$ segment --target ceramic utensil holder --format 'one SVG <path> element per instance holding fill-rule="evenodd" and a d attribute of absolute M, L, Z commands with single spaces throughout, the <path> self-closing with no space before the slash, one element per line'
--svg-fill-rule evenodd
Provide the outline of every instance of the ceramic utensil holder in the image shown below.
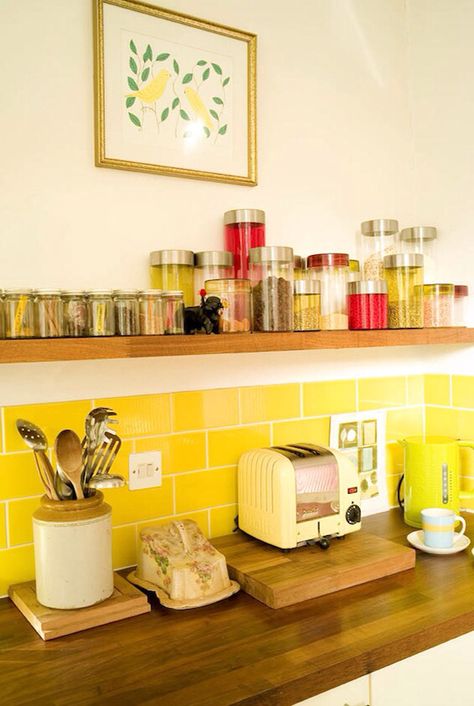
<path fill-rule="evenodd" d="M 60 609 L 76 609 L 96 604 L 111 596 L 113 589 L 112 551 L 111 542 L 111 507 L 104 502 L 103 494 L 97 490 L 94 495 L 86 499 L 67 501 L 54 501 L 45 496 L 41 497 L 41 505 L 33 515 L 36 581 L 37 600 L 44 606 Z"/>

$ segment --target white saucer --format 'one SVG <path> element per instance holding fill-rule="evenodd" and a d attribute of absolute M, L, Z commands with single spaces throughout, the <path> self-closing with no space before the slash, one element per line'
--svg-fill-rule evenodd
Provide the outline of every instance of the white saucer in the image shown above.
<path fill-rule="evenodd" d="M 470 545 L 470 539 L 466 536 L 455 533 L 454 543 L 452 547 L 446 548 L 437 548 L 424 545 L 424 534 L 423 530 L 419 530 L 410 533 L 407 537 L 408 542 L 414 547 L 427 553 L 439 555 L 454 554 L 464 550 Z"/>

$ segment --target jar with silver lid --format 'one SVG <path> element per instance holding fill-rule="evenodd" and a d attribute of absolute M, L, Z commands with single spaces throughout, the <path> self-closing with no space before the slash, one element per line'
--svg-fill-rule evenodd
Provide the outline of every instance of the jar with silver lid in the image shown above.
<path fill-rule="evenodd" d="M 32 290 L 24 289 L 9 289 L 4 292 L 5 338 L 28 338 L 35 336 L 34 315 L 34 299 Z"/>
<path fill-rule="evenodd" d="M 94 336 L 111 336 L 115 335 L 115 327 L 114 304 L 113 295 L 112 291 L 106 290 L 92 290 L 87 292 L 88 302 L 88 313 L 89 335 Z"/>
<path fill-rule="evenodd" d="M 157 289 L 150 289 L 139 292 L 139 311 L 140 335 L 164 335 L 163 304 L 162 291 Z"/>
<path fill-rule="evenodd" d="M 249 270 L 252 289 L 253 323 L 253 331 L 293 331 L 293 249 L 289 247 L 275 246 L 267 246 L 249 249 Z"/>
<path fill-rule="evenodd" d="M 199 305 L 201 301 L 200 291 L 205 288 L 205 280 L 225 279 L 233 277 L 233 253 L 226 251 L 204 251 L 195 253 L 194 270 L 194 304 Z"/>
<path fill-rule="evenodd" d="M 194 303 L 194 252 L 187 250 L 161 250 L 150 253 L 150 260 L 151 284 L 153 288 L 169 291 L 182 291 L 184 300 L 185 306 L 192 306 Z"/>
<path fill-rule="evenodd" d="M 232 277 L 241 279 L 245 279 L 249 277 L 249 252 L 251 248 L 265 246 L 265 211 L 258 209 L 236 209 L 225 212 L 224 217 L 224 237 L 225 249 L 233 253 L 233 267 L 234 269 Z"/>
<path fill-rule="evenodd" d="M 316 331 L 320 329 L 320 282 L 317 280 L 295 280 L 294 285 L 294 331 Z"/>
<path fill-rule="evenodd" d="M 367 280 L 361 281 L 349 282 L 347 286 L 348 298 L 349 329 L 354 330 L 359 330 L 386 329 L 388 324 L 388 303 L 387 284 L 385 280 Z"/>
<path fill-rule="evenodd" d="M 438 269 L 436 256 L 437 244 L 437 231 L 436 227 L 430 226 L 414 226 L 416 227 L 405 228 L 401 230 L 400 235 L 401 248 L 403 252 L 423 255 L 424 259 L 424 279 L 426 283 L 436 282 Z"/>
<path fill-rule="evenodd" d="M 64 334 L 63 319 L 63 308 L 61 294 L 60 290 L 37 290 L 34 298 L 36 317 L 36 333 L 41 338 L 49 338 L 62 337 Z"/>
<path fill-rule="evenodd" d="M 139 335 L 140 331 L 139 322 L 139 311 L 138 290 L 116 290 L 113 292 L 115 315 L 115 331 L 116 335 L 127 336 Z"/>
<path fill-rule="evenodd" d="M 79 290 L 67 290 L 61 292 L 63 309 L 64 327 L 64 335 L 67 337 L 85 337 L 89 335 L 87 297 L 86 292 Z"/>
<path fill-rule="evenodd" d="M 162 291 L 164 327 L 164 333 L 168 335 L 177 335 L 184 334 L 184 305 L 183 292 L 178 290 Z"/>
<path fill-rule="evenodd" d="M 388 327 L 392 329 L 415 328 L 423 328 L 423 255 L 413 253 L 388 255 L 384 259 L 385 278 L 388 290 Z"/>
<path fill-rule="evenodd" d="M 363 280 L 380 280 L 384 278 L 383 258 L 387 255 L 395 254 L 397 250 L 397 237 L 399 228 L 398 221 L 394 219 L 373 219 L 361 223 L 361 235 L 363 270 Z"/>

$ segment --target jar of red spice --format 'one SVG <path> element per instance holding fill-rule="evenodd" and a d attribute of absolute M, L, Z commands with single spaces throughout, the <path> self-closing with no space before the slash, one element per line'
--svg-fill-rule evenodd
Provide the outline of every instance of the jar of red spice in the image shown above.
<path fill-rule="evenodd" d="M 384 280 L 364 280 L 366 281 L 348 282 L 348 297 L 349 329 L 355 330 L 372 329 L 385 329 L 388 325 L 388 300 L 387 285 Z"/>
<path fill-rule="evenodd" d="M 224 217 L 224 230 L 225 250 L 233 253 L 233 278 L 248 278 L 248 257 L 250 248 L 265 246 L 265 212 L 258 209 L 237 209 L 225 212 Z"/>

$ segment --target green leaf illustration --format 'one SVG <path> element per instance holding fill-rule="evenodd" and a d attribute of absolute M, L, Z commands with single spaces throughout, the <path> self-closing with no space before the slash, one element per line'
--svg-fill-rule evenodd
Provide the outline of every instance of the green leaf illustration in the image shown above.
<path fill-rule="evenodd" d="M 129 65 L 132 72 L 136 74 L 138 73 L 138 70 L 136 62 L 133 57 L 130 57 L 129 60 Z"/>
<path fill-rule="evenodd" d="M 129 111 L 128 115 L 130 119 L 133 124 L 139 127 L 141 127 L 141 123 L 138 117 L 134 114 L 130 112 Z"/>
<path fill-rule="evenodd" d="M 228 85 L 230 81 L 230 77 L 226 77 L 228 78 L 225 78 L 222 84 L 223 88 L 224 87 Z"/>
<path fill-rule="evenodd" d="M 130 108 L 135 102 L 136 98 L 132 96 L 130 96 L 126 98 L 126 108 Z"/>
<path fill-rule="evenodd" d="M 176 60 L 173 60 L 173 68 L 176 74 L 179 75 L 179 65 Z"/>
<path fill-rule="evenodd" d="M 150 71 L 150 67 L 148 67 L 144 69 L 141 75 L 141 79 L 142 81 L 146 81 L 149 75 Z"/>
<path fill-rule="evenodd" d="M 224 104 L 222 99 L 219 97 L 213 97 L 212 99 L 215 103 L 219 105 L 223 105 Z"/>
<path fill-rule="evenodd" d="M 218 132 L 220 135 L 224 135 L 226 133 L 227 129 L 227 123 L 220 128 Z"/>
<path fill-rule="evenodd" d="M 207 127 L 203 127 L 203 130 L 207 138 L 209 138 L 211 133 L 209 129 Z"/>
<path fill-rule="evenodd" d="M 215 120 L 219 120 L 219 118 L 218 114 L 215 110 L 211 109 L 209 111 L 211 115 Z"/>
<path fill-rule="evenodd" d="M 222 75 L 222 70 L 220 66 L 218 64 L 212 63 L 212 66 L 214 70 L 218 75 Z"/>
<path fill-rule="evenodd" d="M 207 64 L 207 61 L 203 60 L 201 60 L 197 62 L 198 67 L 199 66 L 203 66 Z"/>
<path fill-rule="evenodd" d="M 193 78 L 193 74 L 192 73 L 188 73 L 183 77 L 182 84 L 186 84 L 191 82 Z"/>
<path fill-rule="evenodd" d="M 161 114 L 161 120 L 162 122 L 166 120 L 169 114 L 169 109 L 168 107 L 164 109 Z"/>
<path fill-rule="evenodd" d="M 128 84 L 131 90 L 138 90 L 138 86 L 135 80 L 131 77 L 127 77 Z"/>
<path fill-rule="evenodd" d="M 173 100 L 172 105 L 172 110 L 174 110 L 180 103 L 180 99 L 177 97 L 176 96 Z"/>
<path fill-rule="evenodd" d="M 208 68 L 203 72 L 202 77 L 202 81 L 206 81 L 209 77 L 210 73 L 210 68 Z"/>
<path fill-rule="evenodd" d="M 157 54 L 156 61 L 163 61 L 167 59 L 170 55 L 169 53 L 162 53 L 158 55 Z"/>
<path fill-rule="evenodd" d="M 135 54 L 137 54 L 137 51 L 136 46 L 133 40 L 130 40 L 129 46 L 131 51 Z"/>
<path fill-rule="evenodd" d="M 150 44 L 148 44 L 145 51 L 143 55 L 143 61 L 145 62 L 148 60 L 152 60 L 152 50 Z"/>
<path fill-rule="evenodd" d="M 180 115 L 182 119 L 186 120 L 190 120 L 189 116 L 185 110 L 181 109 L 180 110 Z"/>

